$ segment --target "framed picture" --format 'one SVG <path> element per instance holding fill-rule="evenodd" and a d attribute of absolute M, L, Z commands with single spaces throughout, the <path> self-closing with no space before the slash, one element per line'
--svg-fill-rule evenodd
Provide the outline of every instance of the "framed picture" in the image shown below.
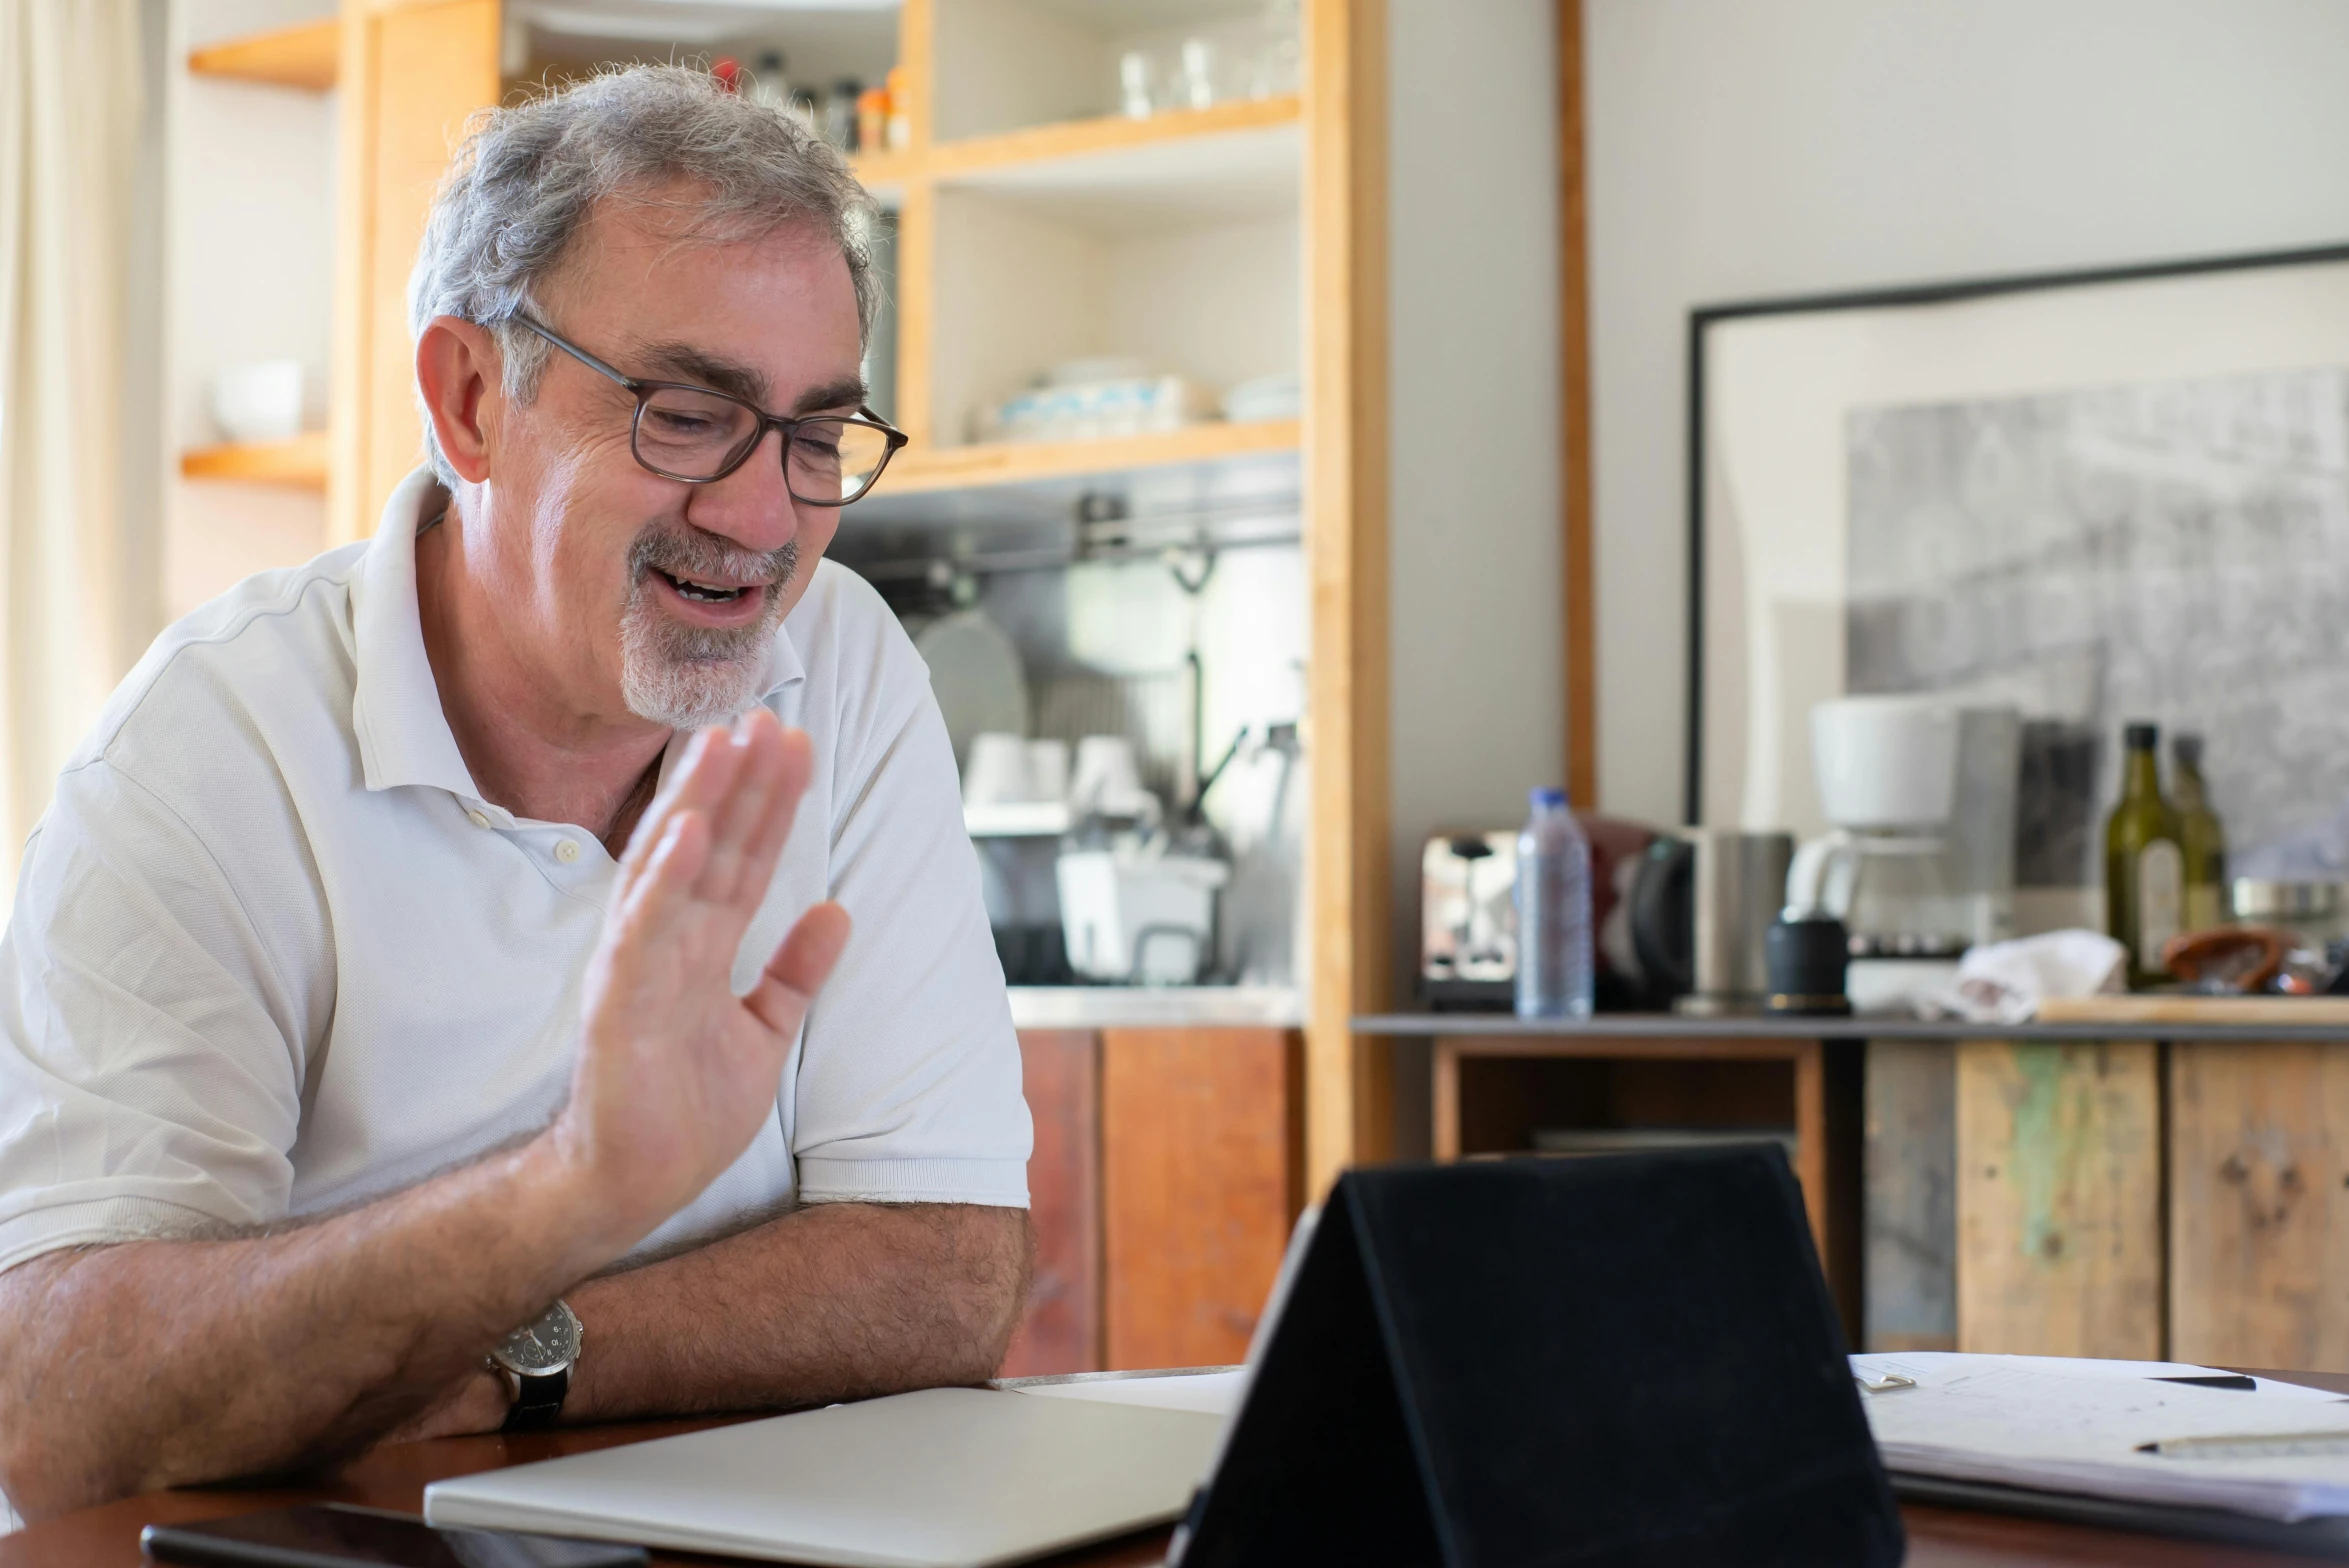
<path fill-rule="evenodd" d="M 1717 307 L 1692 313 L 1690 435 L 1691 625 L 1687 806 L 1691 822 L 1815 833 L 1824 827 L 1811 774 L 1808 715 L 1815 702 L 1847 694 L 1913 692 L 2019 708 L 2024 728 L 2017 881 L 2023 887 L 2084 887 L 2098 881 L 2102 815 L 2117 790 L 2120 725 L 2142 717 L 2205 737 L 2205 775 L 2229 835 L 2230 874 L 2349 879 L 2349 246 Z"/>

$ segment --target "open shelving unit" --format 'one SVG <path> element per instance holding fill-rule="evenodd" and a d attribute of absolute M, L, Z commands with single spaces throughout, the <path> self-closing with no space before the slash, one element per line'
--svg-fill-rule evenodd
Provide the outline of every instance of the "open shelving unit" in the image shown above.
<path fill-rule="evenodd" d="M 340 21 L 331 17 L 192 48 L 185 59 L 191 76 L 310 93 L 324 93 L 334 88 L 339 71 Z M 323 431 L 270 442 L 226 442 L 188 449 L 180 454 L 178 470 L 183 479 L 266 484 L 323 493 L 329 485 L 329 443 Z"/>

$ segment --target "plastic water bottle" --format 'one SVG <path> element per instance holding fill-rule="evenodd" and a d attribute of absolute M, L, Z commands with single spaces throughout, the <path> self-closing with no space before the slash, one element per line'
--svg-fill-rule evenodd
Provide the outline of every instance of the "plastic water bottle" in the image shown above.
<path fill-rule="evenodd" d="M 1569 808 L 1565 791 L 1556 789 L 1531 790 L 1531 815 L 1518 838 L 1514 893 L 1517 920 L 1516 1015 L 1526 1018 L 1577 1018 L 1590 1016 L 1593 1006 L 1592 907 L 1589 843 Z"/>

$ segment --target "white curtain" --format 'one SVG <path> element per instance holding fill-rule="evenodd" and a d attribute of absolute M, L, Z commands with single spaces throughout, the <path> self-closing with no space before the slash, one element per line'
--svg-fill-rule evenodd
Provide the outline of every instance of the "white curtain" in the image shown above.
<path fill-rule="evenodd" d="M 58 767 L 89 726 L 119 675 L 124 633 L 122 482 L 123 350 L 134 175 L 143 96 L 138 0 L 0 0 L 0 893 L 11 888 L 24 839 L 45 808 Z"/>

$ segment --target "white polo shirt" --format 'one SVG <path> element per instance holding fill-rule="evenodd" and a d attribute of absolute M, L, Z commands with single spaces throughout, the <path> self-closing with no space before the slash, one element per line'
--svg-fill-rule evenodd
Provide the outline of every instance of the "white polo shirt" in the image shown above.
<path fill-rule="evenodd" d="M 421 470 L 396 491 L 375 540 L 249 580 L 167 630 L 125 681 L 59 779 L 55 800 L 29 844 L 0 958 L 0 1269 L 63 1246 L 275 1221 L 378 1198 L 545 1125 L 566 1098 L 579 1026 L 580 988 L 618 868 L 592 831 L 518 818 L 479 796 L 445 719 L 421 637 L 414 560 L 415 531 L 446 499 Z M 802 1202 L 865 1200 L 1024 1205 L 1031 1132 L 1008 1002 L 959 808 L 955 764 L 922 660 L 871 587 L 825 562 L 775 640 L 763 702 L 812 737 L 817 768 L 769 894 L 735 961 L 743 989 L 796 917 L 825 896 L 847 906 L 854 931 L 783 1069 L 772 1115 L 732 1168 L 638 1248 L 640 1256 L 699 1245 Z"/>

